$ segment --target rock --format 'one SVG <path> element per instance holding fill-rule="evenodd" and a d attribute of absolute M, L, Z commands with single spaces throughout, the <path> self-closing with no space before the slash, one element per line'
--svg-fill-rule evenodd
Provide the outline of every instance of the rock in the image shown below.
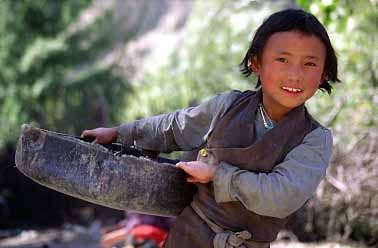
<path fill-rule="evenodd" d="M 15 158 L 17 168 L 25 175 L 40 184 L 65 194 L 97 204 L 117 209 L 162 216 L 176 216 L 190 203 L 195 192 L 195 186 L 186 182 L 185 172 L 168 163 L 159 163 L 143 157 L 136 157 L 127 155 L 117 156 L 103 146 L 82 141 L 71 136 L 40 129 L 25 124 L 22 125 Z"/>

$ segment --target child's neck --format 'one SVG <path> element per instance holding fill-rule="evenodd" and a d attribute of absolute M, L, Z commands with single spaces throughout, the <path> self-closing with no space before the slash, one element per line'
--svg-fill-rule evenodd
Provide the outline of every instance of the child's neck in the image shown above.
<path fill-rule="evenodd" d="M 263 98 L 263 106 L 265 110 L 269 116 L 270 119 L 276 123 L 277 123 L 283 119 L 293 108 L 288 108 L 279 104 L 272 104 L 271 101 L 267 100 L 264 100 L 264 96 Z"/>

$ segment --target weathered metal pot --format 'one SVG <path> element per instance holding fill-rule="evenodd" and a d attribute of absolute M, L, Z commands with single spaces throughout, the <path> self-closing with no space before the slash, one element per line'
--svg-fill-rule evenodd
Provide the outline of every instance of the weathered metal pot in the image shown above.
<path fill-rule="evenodd" d="M 72 137 L 40 129 L 26 124 L 22 125 L 16 153 L 16 167 L 25 175 L 40 184 L 60 192 L 94 203 L 112 208 L 162 216 L 177 216 L 191 201 L 196 187 L 186 182 L 186 176 L 183 171 L 171 164 L 165 163 L 159 163 L 143 157 L 136 157 L 127 155 L 115 156 L 111 151 L 100 145 L 88 143 Z"/>

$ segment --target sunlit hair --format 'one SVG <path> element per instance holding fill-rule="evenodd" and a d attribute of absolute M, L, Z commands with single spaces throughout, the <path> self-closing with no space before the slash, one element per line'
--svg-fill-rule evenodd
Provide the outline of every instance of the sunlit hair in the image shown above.
<path fill-rule="evenodd" d="M 275 13 L 268 17 L 257 30 L 249 48 L 245 56 L 240 64 L 242 74 L 248 77 L 253 72 L 251 66 L 252 60 L 255 55 L 257 59 L 260 60 L 264 47 L 269 39 L 275 32 L 298 31 L 306 35 L 315 36 L 321 40 L 325 46 L 326 50 L 325 69 L 325 80 L 320 84 L 319 89 L 327 91 L 329 95 L 332 90 L 332 85 L 328 82 L 340 82 L 340 81 L 337 75 L 337 58 L 334 50 L 326 30 L 322 24 L 318 20 L 315 16 L 300 9 L 287 9 Z M 259 77 L 256 87 L 258 87 L 262 84 Z"/>

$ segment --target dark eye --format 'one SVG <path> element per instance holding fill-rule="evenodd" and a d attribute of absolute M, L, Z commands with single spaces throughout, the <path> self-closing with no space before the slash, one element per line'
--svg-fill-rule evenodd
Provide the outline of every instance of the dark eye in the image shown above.
<path fill-rule="evenodd" d="M 288 59 L 284 58 L 278 58 L 275 60 L 283 63 L 288 63 Z"/>
<path fill-rule="evenodd" d="M 308 62 L 304 64 L 307 66 L 318 66 L 314 63 L 312 62 Z"/>

